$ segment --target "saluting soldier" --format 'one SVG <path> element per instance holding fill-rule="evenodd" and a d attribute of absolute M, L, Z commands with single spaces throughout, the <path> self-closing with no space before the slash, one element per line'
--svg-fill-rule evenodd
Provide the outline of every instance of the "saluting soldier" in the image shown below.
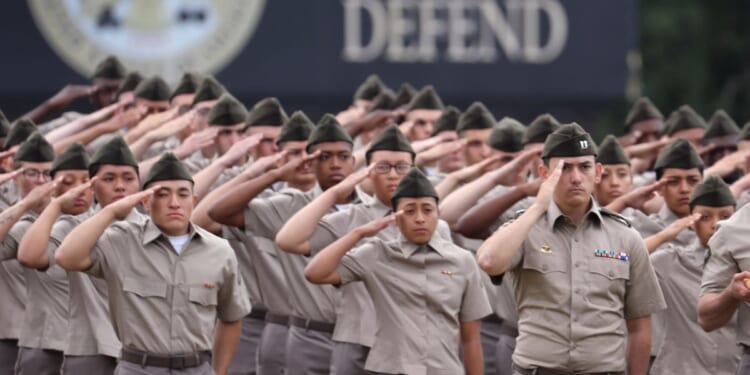
<path fill-rule="evenodd" d="M 428 85 L 421 89 L 413 98 L 409 104 L 405 109 L 405 113 L 404 121 L 400 124 L 400 128 L 410 142 L 422 140 L 429 138 L 434 129 L 435 123 L 441 115 L 444 108 L 444 104 L 438 94 L 433 87 Z"/>
<path fill-rule="evenodd" d="M 515 374 L 600 373 L 621 374 L 646 374 L 651 336 L 649 315 L 666 307 L 643 241 L 624 218 L 600 207 L 591 194 L 601 175 L 601 166 L 595 163 L 596 146 L 590 136 L 578 124 L 568 124 L 561 127 L 547 138 L 542 154 L 544 165 L 539 168 L 539 175 L 545 178 L 534 203 L 522 214 L 499 229 L 480 247 L 478 254 L 480 267 L 492 276 L 511 272 L 519 314 L 519 334 L 513 358 Z"/>
<path fill-rule="evenodd" d="M 708 122 L 706 131 L 702 140 L 702 146 L 711 148 L 706 153 L 702 155 L 705 165 L 712 166 L 721 159 L 732 154 L 738 150 L 738 142 L 740 130 L 735 121 L 723 110 L 719 109 L 711 117 Z M 721 176 L 725 181 L 730 184 L 736 181 L 743 176 L 744 172 L 738 168 L 734 168 L 725 175 Z"/>
<path fill-rule="evenodd" d="M 650 257 L 666 300 L 668 309 L 662 312 L 664 337 L 662 345 L 650 371 L 652 375 L 698 373 L 731 375 L 736 372 L 741 352 L 736 343 L 736 319 L 732 318 L 730 323 L 721 328 L 711 332 L 705 332 L 698 323 L 697 305 L 704 265 L 710 252 L 707 246 L 716 229 L 718 221 L 730 219 L 735 210 L 735 200 L 728 186 L 718 176 L 709 176 L 705 181 L 697 186 L 691 195 L 690 202 L 692 225 L 699 242 L 689 247 L 683 247 L 670 245 L 652 253 Z M 668 228 L 645 240 L 649 250 L 655 249 L 675 236 L 681 228 Z"/>
<path fill-rule="evenodd" d="M 339 285 L 362 281 L 373 299 L 377 318 L 375 339 L 364 368 L 373 373 L 404 374 L 484 374 L 479 329 L 480 319 L 491 312 L 480 278 L 479 270 L 471 253 L 442 238 L 436 232 L 439 221 L 437 202 L 439 198 L 431 183 L 419 169 L 413 167 L 399 184 L 391 199 L 391 206 L 395 213 L 355 228 L 319 252 L 306 268 L 305 275 L 311 282 Z M 376 238 L 352 250 L 361 240 L 374 236 L 395 221 L 400 232 L 393 239 Z"/>
<path fill-rule="evenodd" d="M 183 165 L 169 152 L 154 165 L 143 185 L 146 190 L 126 197 L 102 209 L 73 230 L 61 244 L 55 256 L 57 263 L 68 270 L 81 271 L 104 279 L 108 284 L 111 316 L 115 329 L 124 345 L 116 372 L 124 374 L 159 374 L 163 373 L 202 374 L 226 374 L 240 337 L 242 317 L 249 313 L 250 307 L 234 253 L 226 241 L 190 223 L 190 214 L 196 198 L 192 193 L 192 178 Z M 142 200 L 149 216 L 145 223 L 113 222 L 118 218 L 123 218 Z"/>
<path fill-rule="evenodd" d="M 25 118 L 20 118 L 12 123 L 3 144 L 2 151 L 8 151 L 16 147 L 16 148 L 28 138 L 34 132 L 38 130 L 33 121 Z M 17 184 L 15 180 L 9 180 L 0 186 L 0 210 L 4 210 L 15 203 L 18 198 Z M 15 161 L 15 156 L 9 156 L 2 161 L 3 170 L 8 171 L 12 171 L 17 170 L 19 165 Z"/>
<path fill-rule="evenodd" d="M 613 135 L 608 135 L 603 139 L 598 148 L 597 162 L 602 165 L 602 172 L 601 181 L 596 184 L 594 194 L 597 201 L 600 205 L 606 207 L 618 198 L 623 196 L 631 191 L 633 184 L 633 178 L 630 159 L 627 155 L 625 151 Z M 615 210 L 626 216 L 632 216 L 630 212 L 622 213 L 621 210 Z"/>

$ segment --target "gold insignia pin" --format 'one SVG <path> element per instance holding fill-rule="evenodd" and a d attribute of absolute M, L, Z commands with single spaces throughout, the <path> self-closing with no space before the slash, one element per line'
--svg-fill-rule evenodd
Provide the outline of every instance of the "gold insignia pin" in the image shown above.
<path fill-rule="evenodd" d="M 547 245 L 543 245 L 540 247 L 540 251 L 544 253 L 550 253 L 552 252 L 551 248 Z"/>

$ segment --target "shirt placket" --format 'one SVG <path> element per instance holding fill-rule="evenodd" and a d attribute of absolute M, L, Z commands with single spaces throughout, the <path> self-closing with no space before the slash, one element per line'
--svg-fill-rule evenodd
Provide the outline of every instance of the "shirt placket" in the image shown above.
<path fill-rule="evenodd" d="M 586 220 L 578 226 L 566 225 L 567 229 L 566 234 L 570 239 L 570 271 L 570 280 L 572 289 L 570 311 L 570 328 L 569 335 L 570 339 L 569 356 L 568 361 L 572 369 L 581 357 L 581 349 L 577 343 L 584 339 L 575 332 L 583 332 L 581 322 L 586 318 L 582 315 L 586 307 L 586 280 L 583 276 L 586 274 L 588 265 L 585 255 L 587 251 L 584 238 L 584 229 L 588 222 Z"/>
<path fill-rule="evenodd" d="M 429 287 L 431 284 L 430 276 L 427 271 L 426 256 L 426 246 L 420 245 L 412 256 L 413 262 L 421 268 L 420 287 L 422 307 L 423 312 L 420 317 L 422 321 L 420 325 L 421 329 L 420 336 L 420 341 L 419 345 L 420 349 L 420 362 L 426 365 L 427 361 L 428 344 L 427 331 L 430 330 L 428 316 L 430 315 L 429 296 Z"/>

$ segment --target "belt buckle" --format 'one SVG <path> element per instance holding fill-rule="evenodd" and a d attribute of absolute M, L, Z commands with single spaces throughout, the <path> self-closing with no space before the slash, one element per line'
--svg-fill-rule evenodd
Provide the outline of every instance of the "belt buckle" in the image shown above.
<path fill-rule="evenodd" d="M 186 367 L 186 360 L 185 362 L 186 357 L 184 355 L 180 355 L 178 356 L 171 356 L 169 360 L 169 364 L 171 369 L 185 369 Z"/>

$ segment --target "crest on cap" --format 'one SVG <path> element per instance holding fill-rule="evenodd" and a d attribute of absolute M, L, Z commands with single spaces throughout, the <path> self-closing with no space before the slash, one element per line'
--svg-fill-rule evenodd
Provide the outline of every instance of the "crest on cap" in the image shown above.
<path fill-rule="evenodd" d="M 482 102 L 473 102 L 460 117 L 457 126 L 457 131 L 460 133 L 467 130 L 480 129 L 491 129 L 497 122 L 495 118 Z"/>
<path fill-rule="evenodd" d="M 100 78 L 103 79 L 120 79 L 124 78 L 126 74 L 126 70 L 123 64 L 114 56 L 108 56 L 96 66 L 93 74 L 92 79 Z"/>
<path fill-rule="evenodd" d="M 626 117 L 625 124 L 626 129 L 629 129 L 633 124 L 648 120 L 656 119 L 663 120 L 663 115 L 648 97 L 641 97 L 634 103 Z"/>
<path fill-rule="evenodd" d="M 96 152 L 90 161 L 89 168 L 89 175 L 93 177 L 97 173 L 100 166 L 103 165 L 118 165 L 133 166 L 138 172 L 138 164 L 135 158 L 127 144 L 122 137 L 118 136 L 111 140 L 99 149 Z"/>
<path fill-rule="evenodd" d="M 630 160 L 625 151 L 612 134 L 606 136 L 598 146 L 598 154 L 596 161 L 604 165 L 626 164 L 630 165 Z"/>
<path fill-rule="evenodd" d="M 435 136 L 439 134 L 444 131 L 456 131 L 459 120 L 461 113 L 456 107 L 452 106 L 447 106 L 444 110 L 439 118 L 435 122 L 433 131 L 431 136 Z"/>
<path fill-rule="evenodd" d="M 281 104 L 277 98 L 273 97 L 267 97 L 257 102 L 249 112 L 246 122 L 246 128 L 254 126 L 283 126 L 289 119 Z"/>
<path fill-rule="evenodd" d="M 597 147 L 589 134 L 581 126 L 576 123 L 562 125 L 551 134 L 547 138 L 544 144 L 541 157 L 547 159 L 554 157 L 573 157 L 590 155 L 597 156 Z"/>
<path fill-rule="evenodd" d="M 161 77 L 155 76 L 139 82 L 134 91 L 134 97 L 152 101 L 169 101 L 170 89 L 166 82 Z"/>
<path fill-rule="evenodd" d="M 661 177 L 661 173 L 665 168 L 688 169 L 698 168 L 702 170 L 705 165 L 695 149 L 689 141 L 683 138 L 678 138 L 666 145 L 659 154 L 654 165 L 656 171 L 659 178 Z"/>
<path fill-rule="evenodd" d="M 207 124 L 215 126 L 230 126 L 244 123 L 247 117 L 247 111 L 244 105 L 241 103 L 229 93 L 224 93 L 210 110 L 207 116 Z"/>
<path fill-rule="evenodd" d="M 418 167 L 412 167 L 409 171 L 401 180 L 394 192 L 391 199 L 392 208 L 395 212 L 397 206 L 398 200 L 402 198 L 414 198 L 431 197 L 439 201 L 439 197 L 433 185 L 424 173 Z"/>
<path fill-rule="evenodd" d="M 58 171 L 67 170 L 79 170 L 88 171 L 89 163 L 89 158 L 84 146 L 80 142 L 75 142 L 69 146 L 63 151 L 55 157 L 50 172 L 53 178 Z"/>
<path fill-rule="evenodd" d="M 343 128 L 334 115 L 330 114 L 325 114 L 319 121 L 311 133 L 307 141 L 306 151 L 308 154 L 312 153 L 312 147 L 317 144 L 328 142 L 346 142 L 353 145 L 353 141 L 351 137 Z"/>
<path fill-rule="evenodd" d="M 310 119 L 301 111 L 295 111 L 287 122 L 283 125 L 279 135 L 276 141 L 276 145 L 290 141 L 307 141 L 313 131 L 314 125 Z"/>
<path fill-rule="evenodd" d="M 366 78 L 366 79 L 357 89 L 354 96 L 354 100 L 373 100 L 382 90 L 386 88 L 379 76 L 372 74 Z"/>
<path fill-rule="evenodd" d="M 561 126 L 557 119 L 547 112 L 535 118 L 528 126 L 524 138 L 524 144 L 535 143 L 544 143 L 549 135 L 551 134 Z"/>
<path fill-rule="evenodd" d="M 3 144 L 3 151 L 7 150 L 14 146 L 18 145 L 25 141 L 33 132 L 37 131 L 37 127 L 35 123 L 30 119 L 26 118 L 21 118 L 13 122 Z"/>
<path fill-rule="evenodd" d="M 416 89 L 412 85 L 408 83 L 402 83 L 396 95 L 395 104 L 396 108 L 404 106 L 410 103 L 416 93 Z"/>
<path fill-rule="evenodd" d="M 706 124 L 704 119 L 688 105 L 683 105 L 669 115 L 665 123 L 665 134 L 671 136 L 680 131 L 696 128 L 706 129 Z"/>
<path fill-rule="evenodd" d="M 213 77 L 210 76 L 203 78 L 195 92 L 195 95 L 192 102 L 191 107 L 193 107 L 197 104 L 204 101 L 209 101 L 218 100 L 222 94 L 226 92 L 226 89 Z"/>
<path fill-rule="evenodd" d="M 414 157 L 415 153 L 408 140 L 404 134 L 400 130 L 397 126 L 392 124 L 387 127 L 381 134 L 372 141 L 365 155 L 367 164 L 369 164 L 371 154 L 376 151 L 393 151 L 408 152 Z"/>
<path fill-rule="evenodd" d="M 696 186 L 691 195 L 688 203 L 691 208 L 697 205 L 712 207 L 734 206 L 736 205 L 736 201 L 728 185 L 718 176 L 710 175 L 704 181 Z"/>
<path fill-rule="evenodd" d="M 180 80 L 172 92 L 170 96 L 170 100 L 179 95 L 188 94 L 195 94 L 202 81 L 202 77 L 194 73 L 187 72 L 182 75 Z"/>
<path fill-rule="evenodd" d="M 518 121 L 509 117 L 504 117 L 498 124 L 493 127 L 489 138 L 488 143 L 493 149 L 511 153 L 517 152 L 522 150 L 524 146 L 523 139 L 526 128 Z"/>
<path fill-rule="evenodd" d="M 173 153 L 167 152 L 152 166 L 143 184 L 144 189 L 150 186 L 152 183 L 160 181 L 183 180 L 193 182 L 192 176 L 181 161 L 177 159 Z"/>
<path fill-rule="evenodd" d="M 35 162 L 52 162 L 55 157 L 54 147 L 38 132 L 34 131 L 20 146 L 14 157 L 14 161 Z"/>
<path fill-rule="evenodd" d="M 414 110 L 420 109 L 435 110 L 442 110 L 444 107 L 443 103 L 441 99 L 438 95 L 433 86 L 429 85 L 421 89 L 413 98 L 406 109 L 407 112 Z"/>

